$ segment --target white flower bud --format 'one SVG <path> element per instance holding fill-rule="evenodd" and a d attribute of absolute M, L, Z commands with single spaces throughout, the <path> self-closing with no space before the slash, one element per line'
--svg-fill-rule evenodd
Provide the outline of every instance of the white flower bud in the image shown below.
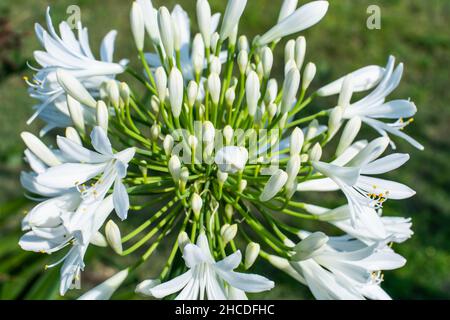
<path fill-rule="evenodd" d="M 222 64 L 219 58 L 220 57 L 215 56 L 211 56 L 210 59 L 210 73 L 215 73 L 219 75 L 220 75 L 222 66 Z"/>
<path fill-rule="evenodd" d="M 272 69 L 273 63 L 273 55 L 272 51 L 269 47 L 265 47 L 263 50 L 262 55 L 262 63 L 264 78 L 266 78 L 267 79 L 270 75 Z"/>
<path fill-rule="evenodd" d="M 158 98 L 157 98 L 154 94 L 150 100 L 150 104 L 151 110 L 152 110 L 154 114 L 158 114 L 160 110 L 160 102 Z"/>
<path fill-rule="evenodd" d="M 78 144 L 78 145 L 82 145 L 82 142 L 80 137 L 77 131 L 72 127 L 67 127 L 65 131 L 65 134 L 66 138 Z"/>
<path fill-rule="evenodd" d="M 338 156 L 342 154 L 351 144 L 359 133 L 361 126 L 361 119 L 358 117 L 354 117 L 348 121 L 343 131 L 336 151 L 336 155 Z"/>
<path fill-rule="evenodd" d="M 296 62 L 292 59 L 290 60 L 285 64 L 284 71 L 284 75 L 286 78 L 288 74 L 291 70 L 292 69 L 298 69 L 297 66 Z"/>
<path fill-rule="evenodd" d="M 120 103 L 120 94 L 118 85 L 116 81 L 114 80 L 108 80 L 106 84 L 106 90 L 109 101 L 111 102 L 114 107 L 119 107 Z"/>
<path fill-rule="evenodd" d="M 297 190 L 298 183 L 297 182 L 297 178 L 295 178 L 291 181 L 288 181 L 285 186 L 286 196 L 289 199 L 291 199 L 293 195 L 294 195 Z"/>
<path fill-rule="evenodd" d="M 306 90 L 310 85 L 316 74 L 316 66 L 314 63 L 310 62 L 305 67 L 303 75 L 302 88 L 304 90 Z"/>
<path fill-rule="evenodd" d="M 258 44 L 262 46 L 276 40 L 288 35 L 299 32 L 312 26 L 319 22 L 325 15 L 329 5 L 327 1 L 312 1 L 302 6 L 278 23 L 271 29 L 258 39 Z"/>
<path fill-rule="evenodd" d="M 245 50 L 241 50 L 238 55 L 238 59 L 237 59 L 239 70 L 241 74 L 245 74 L 247 69 L 248 63 L 248 52 Z"/>
<path fill-rule="evenodd" d="M 245 51 L 249 52 L 249 43 L 247 37 L 244 35 L 243 35 L 239 37 L 238 42 L 238 50 L 241 51 Z"/>
<path fill-rule="evenodd" d="M 290 15 L 296 10 L 298 2 L 298 0 L 284 0 L 281 8 L 280 11 L 278 19 L 278 22 L 282 21 L 282 20 Z"/>
<path fill-rule="evenodd" d="M 189 237 L 187 233 L 183 231 L 178 236 L 178 244 L 179 248 L 183 253 L 184 248 L 186 245 L 191 243 Z"/>
<path fill-rule="evenodd" d="M 236 45 L 238 33 L 238 25 L 236 25 L 233 30 L 228 40 L 229 44 L 229 46 L 234 48 Z"/>
<path fill-rule="evenodd" d="M 300 74 L 298 68 L 292 68 L 287 75 L 283 85 L 283 92 L 281 106 L 281 114 L 285 114 L 289 112 L 296 98 L 297 93 L 300 83 Z"/>
<path fill-rule="evenodd" d="M 219 168 L 222 172 L 231 173 L 235 173 L 244 169 L 246 164 L 248 160 L 248 151 L 244 147 L 228 146 L 220 149 L 216 154 L 215 158 L 215 162 Z"/>
<path fill-rule="evenodd" d="M 110 220 L 106 223 L 105 230 L 106 240 L 110 246 L 117 254 L 121 255 L 123 251 L 122 247 L 121 234 L 119 227 L 111 220 Z"/>
<path fill-rule="evenodd" d="M 305 37 L 301 36 L 297 38 L 295 48 L 295 61 L 298 68 L 301 69 L 303 65 L 305 57 L 306 51 L 306 41 Z"/>
<path fill-rule="evenodd" d="M 216 73 L 211 73 L 208 78 L 208 88 L 212 101 L 214 105 L 218 105 L 220 99 L 221 85 L 221 81 L 219 75 Z"/>
<path fill-rule="evenodd" d="M 194 81 L 193 80 L 189 82 L 187 88 L 187 94 L 188 106 L 191 107 L 194 105 L 197 99 L 198 95 L 198 84 Z"/>
<path fill-rule="evenodd" d="M 158 11 L 154 9 L 150 0 L 137 0 L 137 1 L 141 7 L 143 17 L 146 30 L 150 37 L 154 45 L 159 45 L 160 41 L 160 37 L 158 23 L 157 21 Z"/>
<path fill-rule="evenodd" d="M 329 118 L 328 125 L 329 138 L 333 137 L 340 128 L 341 127 L 343 115 L 344 111 L 342 107 L 338 106 L 331 111 Z"/>
<path fill-rule="evenodd" d="M 252 117 L 254 117 L 256 112 L 257 107 L 259 98 L 260 98 L 260 84 L 258 76 L 255 71 L 250 71 L 250 72 L 247 77 L 246 82 L 246 98 L 248 110 L 248 114 Z"/>
<path fill-rule="evenodd" d="M 120 287 L 127 277 L 129 273 L 129 269 L 128 268 L 116 273 L 116 274 L 92 289 L 80 296 L 77 300 L 109 300 L 116 290 Z"/>
<path fill-rule="evenodd" d="M 351 104 L 350 103 L 353 93 L 353 78 L 352 74 L 350 74 L 345 77 L 343 82 L 338 101 L 338 106 L 345 107 L 346 107 Z"/>
<path fill-rule="evenodd" d="M 158 141 L 161 132 L 161 128 L 159 124 L 156 123 L 152 125 L 150 129 L 150 134 L 151 140 L 155 142 Z"/>
<path fill-rule="evenodd" d="M 22 132 L 21 137 L 28 149 L 37 157 L 48 166 L 56 166 L 61 164 L 60 160 L 56 157 L 54 153 L 38 138 L 34 135 L 28 132 Z"/>
<path fill-rule="evenodd" d="M 101 232 L 97 231 L 92 235 L 90 240 L 89 243 L 99 247 L 107 247 L 108 245 L 106 238 L 105 238 Z"/>
<path fill-rule="evenodd" d="M 309 160 L 312 161 L 318 161 L 321 159 L 322 155 L 322 148 L 319 143 L 316 143 L 312 148 L 309 153 Z"/>
<path fill-rule="evenodd" d="M 80 81 L 67 71 L 61 69 L 57 69 L 56 74 L 58 83 L 59 83 L 66 93 L 81 103 L 92 108 L 96 108 L 96 101 L 80 82 Z"/>
<path fill-rule="evenodd" d="M 295 62 L 295 48 L 296 44 L 295 40 L 291 39 L 286 44 L 284 50 L 284 58 L 285 64 L 289 62 L 287 61 L 294 60 Z"/>
<path fill-rule="evenodd" d="M 192 150 L 195 150 L 196 149 L 198 145 L 198 141 L 197 137 L 193 136 L 195 135 L 190 135 L 188 138 L 188 143 Z"/>
<path fill-rule="evenodd" d="M 232 205 L 228 203 L 227 203 L 225 207 L 225 216 L 226 216 L 228 221 L 231 221 L 232 217 L 234 213 L 234 209 Z"/>
<path fill-rule="evenodd" d="M 254 242 L 249 242 L 246 248 L 245 254 L 244 265 L 246 270 L 250 268 L 253 265 L 257 258 L 259 254 L 260 250 L 260 246 L 259 244 Z"/>
<path fill-rule="evenodd" d="M 301 165 L 301 161 L 299 153 L 291 156 L 286 166 L 286 172 L 288 176 L 288 179 L 287 183 L 288 185 L 293 183 L 296 179 L 300 169 Z"/>
<path fill-rule="evenodd" d="M 191 198 L 191 207 L 192 209 L 196 220 L 198 220 L 203 205 L 203 201 L 201 197 L 196 193 L 194 193 Z"/>
<path fill-rule="evenodd" d="M 225 101 L 228 107 L 232 107 L 235 100 L 235 88 L 233 87 L 229 87 L 231 88 L 228 88 L 225 94 Z"/>
<path fill-rule="evenodd" d="M 133 2 L 130 14 L 131 28 L 136 47 L 137 47 L 138 51 L 142 51 L 144 46 L 145 28 L 143 15 L 141 7 L 137 2 Z"/>
<path fill-rule="evenodd" d="M 303 132 L 300 128 L 296 127 L 292 132 L 292 133 L 290 137 L 290 152 L 291 156 L 300 154 L 304 141 L 304 136 Z"/>
<path fill-rule="evenodd" d="M 232 224 L 234 225 L 224 225 L 224 226 L 221 230 L 221 235 L 224 242 L 226 244 L 233 240 L 237 234 L 238 228 L 237 224 Z"/>
<path fill-rule="evenodd" d="M 246 6 L 247 0 L 229 0 L 227 4 L 220 31 L 220 39 L 223 41 L 227 39 L 231 35 L 238 24 L 241 17 Z"/>
<path fill-rule="evenodd" d="M 203 142 L 208 144 L 214 142 L 215 134 L 215 128 L 213 124 L 209 121 L 205 121 L 203 124 L 202 128 L 203 138 Z"/>
<path fill-rule="evenodd" d="M 278 84 L 276 80 L 277 79 L 271 79 L 268 81 L 266 94 L 265 99 L 265 100 L 267 104 L 274 102 L 277 96 L 278 92 Z"/>
<path fill-rule="evenodd" d="M 278 124 L 278 127 L 281 129 L 285 129 L 287 123 L 288 117 L 288 113 L 285 113 L 281 118 Z"/>
<path fill-rule="evenodd" d="M 180 71 L 175 67 L 171 71 L 169 77 L 169 98 L 171 106 L 172 113 L 175 118 L 179 117 L 181 113 L 183 100 L 183 77 Z"/>
<path fill-rule="evenodd" d="M 223 130 L 223 137 L 224 135 L 226 145 L 230 145 L 232 141 L 234 133 L 234 131 L 230 125 L 227 125 Z"/>
<path fill-rule="evenodd" d="M 239 184 L 238 187 L 238 192 L 242 193 L 246 188 L 248 183 L 247 180 L 243 179 L 242 179 Z"/>
<path fill-rule="evenodd" d="M 173 155 L 170 159 L 168 165 L 169 171 L 172 176 L 173 180 L 176 182 L 178 182 L 180 177 L 181 167 L 181 163 L 179 157 L 175 155 Z"/>
<path fill-rule="evenodd" d="M 324 248 L 329 239 L 324 233 L 320 232 L 316 232 L 311 234 L 294 247 L 295 254 L 291 258 L 292 260 L 297 261 L 301 261 L 309 259 L 313 254 L 317 253 Z"/>
<path fill-rule="evenodd" d="M 181 34 L 180 27 L 177 22 L 175 15 L 174 17 L 174 12 L 172 12 L 172 17 L 171 15 L 172 21 L 173 39 L 174 46 L 174 50 L 179 52 L 181 48 Z"/>
<path fill-rule="evenodd" d="M 97 103 L 96 112 L 96 119 L 97 125 L 101 127 L 105 132 L 108 132 L 108 122 L 109 116 L 108 109 L 105 103 L 101 100 L 100 99 Z"/>
<path fill-rule="evenodd" d="M 223 185 L 228 178 L 228 173 L 223 172 L 219 170 L 217 172 L 217 178 L 220 185 Z"/>
<path fill-rule="evenodd" d="M 278 110 L 278 108 L 276 104 L 274 103 L 270 103 L 267 108 L 270 119 L 273 119 L 276 114 Z"/>
<path fill-rule="evenodd" d="M 213 52 L 215 52 L 217 46 L 219 42 L 220 38 L 219 34 L 216 32 L 214 32 L 211 36 L 211 40 L 210 47 Z"/>
<path fill-rule="evenodd" d="M 186 185 L 189 179 L 189 172 L 188 168 L 184 167 L 183 167 L 180 172 L 180 189 L 183 193 L 184 192 Z"/>
<path fill-rule="evenodd" d="M 123 82 L 120 82 L 119 85 L 119 91 L 120 97 L 125 105 L 127 105 L 129 104 L 130 94 L 131 94 L 130 89 L 127 83 Z"/>
<path fill-rule="evenodd" d="M 83 110 L 81 104 L 76 100 L 69 95 L 66 96 L 67 100 L 67 104 L 70 116 L 74 125 L 79 132 L 84 133 L 85 133 L 85 126 Z"/>
<path fill-rule="evenodd" d="M 196 6 L 197 18 L 200 32 L 203 38 L 204 44 L 209 47 L 211 42 L 211 9 L 209 4 L 207 0 L 198 0 Z"/>
<path fill-rule="evenodd" d="M 167 76 L 165 71 L 163 67 L 158 67 L 155 72 L 155 80 L 157 92 L 159 97 L 160 101 L 164 101 L 166 97 L 167 87 Z"/>
<path fill-rule="evenodd" d="M 167 57 L 172 60 L 174 51 L 174 38 L 172 22 L 172 18 L 167 8 L 162 6 L 158 11 L 158 25 L 162 43 Z"/>
<path fill-rule="evenodd" d="M 165 136 L 163 143 L 163 148 L 165 152 L 166 157 L 167 156 L 171 155 L 172 150 L 174 145 L 174 140 L 172 136 L 168 134 L 168 135 Z"/>
<path fill-rule="evenodd" d="M 288 179 L 288 177 L 287 173 L 280 169 L 277 169 L 274 174 L 270 177 L 263 190 L 259 198 L 260 200 L 264 202 L 268 201 L 274 197 L 283 187 L 286 183 Z"/>
<path fill-rule="evenodd" d="M 205 46 L 201 35 L 200 34 L 196 34 L 193 40 L 192 53 L 192 57 L 191 57 L 194 70 L 195 74 L 197 75 L 201 74 L 204 68 L 205 52 Z"/>

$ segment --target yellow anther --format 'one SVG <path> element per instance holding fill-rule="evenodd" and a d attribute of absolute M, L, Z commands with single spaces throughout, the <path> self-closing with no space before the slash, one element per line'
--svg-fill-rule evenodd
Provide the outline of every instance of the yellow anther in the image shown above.
<path fill-rule="evenodd" d="M 27 76 L 23 76 L 23 80 L 26 81 L 30 80 L 29 79 Z"/>

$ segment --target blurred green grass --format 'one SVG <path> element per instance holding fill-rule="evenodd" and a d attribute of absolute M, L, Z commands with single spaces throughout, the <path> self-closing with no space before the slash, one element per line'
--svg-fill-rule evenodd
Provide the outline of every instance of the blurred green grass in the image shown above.
<path fill-rule="evenodd" d="M 384 65 L 389 53 L 405 64 L 404 79 L 391 98 L 410 98 L 417 104 L 419 111 L 414 123 L 405 130 L 425 145 L 425 152 L 420 152 L 403 142 L 396 139 L 399 151 L 411 153 L 411 161 L 405 166 L 389 176 L 417 190 L 417 197 L 404 201 L 389 201 L 384 214 L 413 217 L 415 236 L 395 249 L 407 258 L 408 262 L 404 268 L 386 273 L 383 287 L 396 299 L 450 299 L 450 196 L 450 161 L 449 134 L 450 110 L 448 106 L 450 99 L 449 81 L 450 67 L 450 36 L 449 32 L 450 4 L 449 0 L 340 0 L 331 2 L 328 14 L 320 24 L 305 32 L 308 44 L 307 60 L 317 63 L 319 73 L 313 85 L 324 84 L 356 68 L 370 64 Z M 0 297 L 18 296 L 28 298 L 56 297 L 56 292 L 52 284 L 57 274 L 55 270 L 38 279 L 37 275 L 46 257 L 36 262 L 36 255 L 14 252 L 19 234 L 20 209 L 22 192 L 18 182 L 18 175 L 23 166 L 21 158 L 23 147 L 18 135 L 24 130 L 36 131 L 39 123 L 27 128 L 25 121 L 31 114 L 32 99 L 28 98 L 22 76 L 31 74 L 27 69 L 0 77 L 0 244 Z M 44 23 L 45 7 L 51 4 L 54 23 L 67 18 L 66 9 L 71 3 L 80 6 L 83 24 L 89 28 L 91 46 L 96 52 L 102 36 L 113 28 L 119 31 L 116 47 L 115 59 L 126 57 L 136 61 L 128 19 L 130 1 L 117 0 L 99 1 L 77 0 L 47 1 L 3 0 L 0 4 L 0 17 L 7 17 L 14 31 L 23 36 L 18 65 L 26 60 L 32 61 L 32 51 L 39 48 L 33 33 L 33 22 Z M 254 36 L 268 29 L 276 20 L 281 1 L 265 0 L 249 0 L 241 25 L 241 33 Z M 275 279 L 278 287 L 259 298 L 294 299 L 311 297 L 307 290 L 287 277 L 263 264 L 258 270 Z M 102 264 L 111 259 L 99 249 L 100 261 L 86 272 L 84 277 L 96 282 L 113 272 Z M 366 29 L 367 7 L 374 4 L 381 8 L 382 22 L 381 30 Z M 31 290 L 27 289 L 28 283 L 19 271 L 32 264 L 28 277 L 38 283 Z M 194 16 L 195 0 L 178 0 L 180 4 Z M 226 1 L 210 0 L 214 11 L 223 11 Z M 281 44 L 276 55 L 276 65 L 278 72 L 283 63 Z M 172 8 L 176 1 L 153 0 L 154 5 L 165 5 Z M 320 199 L 327 203 L 336 203 L 336 197 L 328 196 Z M 123 262 L 112 261 L 115 267 L 124 266 Z M 120 293 L 117 297 L 131 297 Z M 373 135 L 368 129 L 366 134 Z"/>

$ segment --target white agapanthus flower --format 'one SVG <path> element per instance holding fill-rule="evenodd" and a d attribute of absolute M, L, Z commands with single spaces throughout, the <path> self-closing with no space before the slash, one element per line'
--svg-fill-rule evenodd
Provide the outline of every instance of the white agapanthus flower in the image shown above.
<path fill-rule="evenodd" d="M 180 292 L 175 299 L 180 300 L 194 300 L 198 299 L 219 300 L 224 300 L 231 297 L 236 294 L 236 290 L 252 293 L 266 291 L 272 289 L 274 285 L 273 282 L 261 276 L 254 274 L 248 274 L 232 271 L 238 267 L 241 262 L 242 256 L 239 250 L 220 261 L 216 262 L 211 254 L 207 238 L 204 233 L 199 235 L 196 244 L 186 244 L 183 250 L 183 258 L 189 270 L 181 275 L 167 282 L 155 285 L 158 282 L 152 281 L 146 281 L 137 287 L 137 292 L 157 298 L 163 298 L 175 293 Z M 238 294 L 242 297 L 242 293 Z"/>
<path fill-rule="evenodd" d="M 36 117 L 42 118 L 47 124 L 44 133 L 56 127 L 66 127 L 71 124 L 70 117 L 63 88 L 59 84 L 56 77 L 56 69 L 64 69 L 79 80 L 85 87 L 96 95 L 99 95 L 100 87 L 103 82 L 112 79 L 116 75 L 124 72 L 127 61 L 123 60 L 119 63 L 113 63 L 114 42 L 117 34 L 114 30 L 109 32 L 103 39 L 100 49 L 100 60 L 95 58 L 89 45 L 88 30 L 79 23 L 77 27 L 77 35 L 66 21 L 61 22 L 59 26 L 60 35 L 55 31 L 50 15 L 49 7 L 46 14 L 47 30 L 39 24 L 35 25 L 36 36 L 44 50 L 38 50 L 34 52 L 34 58 L 41 68 L 32 68 L 38 72 L 33 77 L 32 81 L 27 81 L 30 87 L 29 92 L 31 97 L 40 101 L 34 108 L 35 112 L 27 123 L 31 123 Z M 89 109 L 83 111 L 89 114 Z"/>
<path fill-rule="evenodd" d="M 420 144 L 400 131 L 417 110 L 410 100 L 385 100 L 399 84 L 403 69 L 401 64 L 394 71 L 394 59 L 390 58 L 386 68 L 372 65 L 358 69 L 324 86 L 317 83 L 320 66 L 307 59 L 307 40 L 303 35 L 287 41 L 284 50 L 285 65 L 276 74 L 276 51 L 281 39 L 311 27 L 324 18 L 329 8 L 328 1 L 311 1 L 297 8 L 298 1 L 284 0 L 275 26 L 251 40 L 238 32 L 246 29 L 244 19 L 247 0 L 230 0 L 223 15 L 213 13 L 208 0 L 196 0 L 195 17 L 191 17 L 177 4 L 171 13 L 166 7 L 154 8 L 151 0 L 136 0 L 131 4 L 129 41 L 142 65 L 136 70 L 124 62 L 116 63 L 112 60 L 115 31 L 110 32 L 103 41 L 99 60 L 94 57 L 88 45 L 87 30 L 79 25 L 77 36 L 64 21 L 56 34 L 47 10 L 47 30 L 37 24 L 36 33 L 45 51 L 36 51 L 34 57 L 40 66 L 34 80 L 29 82 L 31 95 L 40 102 L 32 119 L 39 117 L 47 124 L 40 134 L 57 127 L 65 128 L 65 136 L 56 136 L 56 145 L 48 144 L 30 132 L 23 132 L 21 136 L 26 146 L 25 160 L 32 169 L 19 177 L 28 199 L 38 202 L 22 220 L 23 235 L 18 243 L 25 250 L 50 254 L 65 250 L 61 259 L 47 267 L 61 265 L 60 295 L 64 295 L 70 288 L 80 288 L 85 254 L 92 244 L 115 255 L 128 257 L 115 275 L 82 295 L 79 299 L 110 299 L 126 279 L 135 279 L 140 266 L 156 259 L 156 252 L 166 258 L 158 275 L 138 284 L 136 292 L 157 298 L 175 297 L 179 299 L 247 299 L 247 294 L 267 291 L 274 287 L 274 282 L 249 270 L 263 259 L 308 287 L 317 299 L 389 299 L 381 286 L 381 271 L 399 268 L 407 262 L 389 245 L 402 243 L 412 236 L 411 219 L 382 215 L 386 199 L 406 199 L 414 195 L 414 191 L 401 183 L 376 177 L 400 167 L 410 159 L 407 153 L 383 155 L 391 141 L 387 134 L 399 136 L 420 149 Z M 326 204 L 305 202 L 309 192 L 342 191 L 348 203 L 335 208 L 325 208 Z M 363 122 L 374 128 L 383 136 L 370 142 L 358 138 Z M 330 224 L 342 233 L 329 238 L 320 231 L 324 224 Z M 128 83 L 114 79 L 126 70 L 136 81 Z M 373 90 L 358 102 L 352 102 L 352 93 Z M 321 98 L 339 94 L 337 102 L 320 109 L 327 102 Z M 191 36 L 190 21 L 197 21 L 199 33 Z M 391 125 L 381 122 L 385 119 L 400 119 Z M 292 235 L 301 239 L 297 245 L 290 239 Z M 311 87 L 321 88 L 313 93 Z"/>

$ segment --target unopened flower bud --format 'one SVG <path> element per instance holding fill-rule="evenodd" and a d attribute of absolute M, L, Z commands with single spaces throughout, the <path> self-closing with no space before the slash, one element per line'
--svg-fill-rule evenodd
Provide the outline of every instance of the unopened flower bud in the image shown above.
<path fill-rule="evenodd" d="M 322 148 L 319 143 L 316 143 L 312 148 L 309 153 L 309 160 L 312 161 L 318 161 L 321 159 L 322 155 Z"/>
<path fill-rule="evenodd" d="M 260 84 L 258 75 L 254 71 L 250 71 L 249 75 L 247 76 L 246 85 L 246 98 L 248 110 L 248 114 L 252 117 L 254 117 L 256 112 L 257 107 L 259 98 L 260 98 Z"/>
<path fill-rule="evenodd" d="M 225 216 L 226 216 L 228 221 L 231 221 L 232 217 L 234 213 L 234 209 L 232 205 L 228 203 L 227 205 L 226 203 L 225 210 Z"/>
<path fill-rule="evenodd" d="M 272 69 L 273 63 L 273 55 L 272 51 L 269 47 L 265 47 L 263 50 L 262 55 L 262 65 L 264 77 L 265 78 L 267 79 L 270 75 Z"/>
<path fill-rule="evenodd" d="M 291 184 L 296 179 L 300 169 L 301 165 L 301 161 L 299 153 L 291 156 L 286 166 L 286 172 L 288 176 L 288 179 L 287 184 Z"/>
<path fill-rule="evenodd" d="M 114 107 L 119 107 L 120 103 L 120 94 L 118 85 L 116 81 L 114 80 L 109 80 L 106 84 L 106 90 L 109 100 Z"/>
<path fill-rule="evenodd" d="M 69 95 L 67 95 L 67 104 L 70 116 L 75 127 L 80 133 L 84 134 L 85 132 L 85 125 L 83 111 L 81 104 L 76 100 Z"/>
<path fill-rule="evenodd" d="M 267 104 L 274 102 L 277 96 L 278 92 L 278 84 L 276 80 L 277 79 L 271 79 L 268 81 L 266 94 L 265 99 L 266 103 L 269 103 Z"/>
<path fill-rule="evenodd" d="M 210 71 L 211 73 L 215 73 L 219 75 L 220 75 L 222 66 L 222 64 L 219 58 L 220 57 L 215 56 L 211 56 L 210 61 Z"/>
<path fill-rule="evenodd" d="M 345 77 L 343 82 L 338 101 L 338 106 L 344 107 L 344 108 L 348 106 L 350 103 L 353 93 L 353 78 L 352 74 L 350 74 Z"/>
<path fill-rule="evenodd" d="M 101 232 L 97 231 L 92 235 L 90 240 L 89 243 L 99 247 L 107 247 L 108 245 L 107 241 L 105 237 Z"/>
<path fill-rule="evenodd" d="M 216 105 L 219 103 L 221 88 L 221 81 L 219 75 L 216 73 L 211 73 L 208 78 L 208 88 L 213 104 Z"/>
<path fill-rule="evenodd" d="M 215 158 L 215 162 L 218 166 L 220 171 L 233 174 L 244 169 L 246 164 L 248 160 L 248 151 L 243 147 L 231 146 L 227 146 L 220 149 L 216 154 Z"/>
<path fill-rule="evenodd" d="M 123 82 L 120 82 L 118 88 L 119 86 L 119 93 L 120 97 L 123 102 L 126 107 L 129 103 L 131 92 L 129 87 L 127 83 Z"/>
<path fill-rule="evenodd" d="M 215 134 L 215 128 L 213 124 L 209 121 L 205 121 L 203 124 L 202 129 L 203 137 L 203 141 L 205 144 L 209 144 L 214 142 Z"/>
<path fill-rule="evenodd" d="M 105 132 L 108 132 L 108 120 L 109 118 L 108 109 L 105 103 L 101 100 L 100 99 L 97 103 L 96 114 L 96 119 L 97 125 L 101 127 Z"/>
<path fill-rule="evenodd" d="M 198 85 L 194 80 L 190 81 L 187 88 L 187 92 L 188 106 L 191 107 L 194 105 L 197 99 L 198 95 Z"/>
<path fill-rule="evenodd" d="M 298 2 L 298 0 L 284 0 L 278 17 L 278 22 L 282 21 L 284 19 L 290 15 L 296 10 Z"/>
<path fill-rule="evenodd" d="M 238 187 L 238 192 L 242 193 L 246 188 L 248 183 L 247 180 L 243 179 L 242 179 L 239 184 Z"/>
<path fill-rule="evenodd" d="M 336 106 L 331 112 L 329 117 L 328 126 L 329 138 L 333 137 L 337 131 L 338 131 L 341 126 L 343 115 L 343 108 L 339 106 Z"/>
<path fill-rule="evenodd" d="M 178 236 L 178 245 L 181 251 L 182 253 L 186 245 L 191 243 L 189 237 L 187 233 L 183 231 Z"/>
<path fill-rule="evenodd" d="M 210 46 L 211 40 L 210 41 L 211 33 L 211 9 L 209 4 L 207 0 L 198 0 L 197 3 L 196 7 L 198 26 L 199 24 L 199 29 L 203 38 L 203 40 L 206 46 Z"/>
<path fill-rule="evenodd" d="M 155 123 L 155 125 L 154 123 L 150 129 L 150 136 L 152 141 L 156 142 L 159 138 L 161 132 L 161 128 L 160 125 Z"/>
<path fill-rule="evenodd" d="M 249 52 L 249 43 L 247 37 L 245 35 L 241 35 L 238 40 L 238 50 L 241 51 L 245 51 Z"/>
<path fill-rule="evenodd" d="M 300 74 L 297 68 L 292 68 L 288 73 L 283 85 L 283 93 L 281 105 L 281 113 L 284 114 L 288 113 L 291 109 L 296 97 L 300 82 Z"/>
<path fill-rule="evenodd" d="M 173 179 L 177 184 L 178 182 L 180 177 L 181 167 L 181 163 L 179 157 L 175 155 L 173 155 L 170 159 L 168 165 L 169 171 L 171 174 Z"/>
<path fill-rule="evenodd" d="M 171 106 L 172 113 L 175 118 L 179 118 L 182 109 L 183 97 L 184 88 L 183 87 L 183 77 L 180 71 L 175 67 L 171 71 L 169 77 L 169 98 Z"/>
<path fill-rule="evenodd" d="M 244 266 L 246 270 L 250 268 L 253 265 L 257 258 L 259 254 L 260 250 L 260 246 L 259 244 L 254 242 L 251 242 L 247 245 L 245 253 Z"/>
<path fill-rule="evenodd" d="M 28 149 L 37 157 L 48 166 L 56 166 L 61 164 L 60 160 L 54 154 L 39 138 L 32 134 L 28 132 L 22 132 L 21 137 Z"/>
<path fill-rule="evenodd" d="M 238 24 L 246 5 L 247 0 L 232 0 L 228 1 L 220 31 L 220 39 L 223 41 L 227 39 L 233 32 L 233 31 Z"/>
<path fill-rule="evenodd" d="M 278 108 L 276 104 L 272 102 L 268 105 L 267 109 L 269 116 L 270 119 L 273 119 L 276 114 L 277 114 Z"/>
<path fill-rule="evenodd" d="M 163 67 L 158 67 L 155 72 L 155 80 L 157 92 L 159 97 L 160 101 L 164 101 L 166 97 L 167 87 L 167 76 L 165 71 Z"/>
<path fill-rule="evenodd" d="M 225 100 L 228 107 L 234 106 L 233 105 L 235 98 L 235 91 L 234 87 L 229 87 L 231 88 L 228 88 L 225 94 Z"/>
<path fill-rule="evenodd" d="M 196 220 L 198 220 L 203 205 L 203 201 L 201 197 L 196 193 L 195 192 L 192 196 L 191 201 L 191 207 L 192 209 Z"/>
<path fill-rule="evenodd" d="M 274 174 L 270 177 L 263 190 L 259 198 L 260 200 L 264 202 L 268 201 L 274 197 L 283 187 L 286 183 L 288 179 L 288 177 L 287 173 L 280 169 L 277 169 Z"/>
<path fill-rule="evenodd" d="M 226 145 L 230 145 L 232 141 L 234 133 L 234 131 L 230 125 L 227 125 L 223 130 L 223 135 L 225 139 L 225 143 Z"/>
<path fill-rule="evenodd" d="M 166 54 L 169 59 L 173 59 L 174 49 L 174 36 L 173 31 L 172 18 L 167 8 L 162 6 L 158 11 L 158 25 L 162 43 Z"/>
<path fill-rule="evenodd" d="M 217 172 L 217 177 L 219 184 L 219 185 L 223 185 L 228 178 L 228 173 L 223 172 L 219 170 Z"/>
<path fill-rule="evenodd" d="M 159 99 L 155 96 L 151 96 L 153 97 L 150 100 L 150 107 L 154 114 L 158 114 L 160 110 L 160 103 Z"/>
<path fill-rule="evenodd" d="M 301 69 L 303 65 L 305 57 L 306 51 L 306 41 L 305 37 L 301 36 L 297 38 L 295 46 L 295 61 L 298 68 Z"/>
<path fill-rule="evenodd" d="M 62 69 L 57 69 L 56 74 L 57 80 L 66 93 L 81 103 L 89 107 L 94 108 L 96 107 L 96 101 L 92 96 L 81 83 L 78 79 L 74 77 L 71 73 Z"/>
<path fill-rule="evenodd" d="M 131 28 L 136 47 L 137 47 L 138 51 L 142 51 L 144 46 L 145 30 L 144 19 L 141 7 L 137 2 L 133 2 L 130 14 Z"/>
<path fill-rule="evenodd" d="M 234 225 L 224 225 L 224 228 L 222 228 L 221 233 L 222 238 L 225 244 L 226 244 L 233 240 L 237 234 L 238 228 L 237 224 L 232 224 Z"/>
<path fill-rule="evenodd" d="M 291 136 L 290 137 L 290 152 L 291 156 L 295 155 L 300 154 L 304 141 L 304 136 L 303 132 L 300 128 L 296 127 L 292 132 Z"/>
<path fill-rule="evenodd" d="M 107 241 L 110 246 L 117 254 L 121 255 L 123 251 L 122 246 L 121 235 L 119 227 L 111 220 L 109 220 L 106 225 L 105 228 L 105 233 Z"/>
<path fill-rule="evenodd" d="M 317 68 L 316 70 L 316 66 L 314 63 L 310 62 L 305 67 L 303 75 L 302 88 L 304 90 L 306 90 L 310 85 L 316 74 Z"/>
<path fill-rule="evenodd" d="M 192 53 L 192 64 L 196 75 L 200 75 L 202 72 L 204 67 L 205 53 L 205 46 L 201 35 L 200 34 L 196 34 L 193 40 Z"/>
<path fill-rule="evenodd" d="M 289 62 L 288 61 L 294 60 L 295 62 L 295 48 L 296 44 L 295 40 L 291 39 L 286 43 L 284 53 L 285 64 Z"/>
<path fill-rule="evenodd" d="M 294 261 L 301 261 L 309 259 L 313 254 L 323 249 L 329 239 L 324 233 L 320 232 L 316 232 L 311 234 L 294 247 L 295 254 L 290 258 Z"/>
<path fill-rule="evenodd" d="M 219 33 L 215 32 L 211 35 L 211 41 L 210 45 L 211 49 L 213 52 L 215 51 L 220 39 Z"/>
<path fill-rule="evenodd" d="M 70 140 L 78 144 L 78 145 L 82 145 L 82 142 L 80 137 L 77 131 L 72 127 L 67 127 L 65 131 L 65 136 Z"/>
<path fill-rule="evenodd" d="M 342 154 L 351 144 L 359 133 L 361 126 L 361 119 L 358 117 L 354 117 L 348 121 L 343 131 L 336 151 L 336 155 L 338 156 Z"/>

